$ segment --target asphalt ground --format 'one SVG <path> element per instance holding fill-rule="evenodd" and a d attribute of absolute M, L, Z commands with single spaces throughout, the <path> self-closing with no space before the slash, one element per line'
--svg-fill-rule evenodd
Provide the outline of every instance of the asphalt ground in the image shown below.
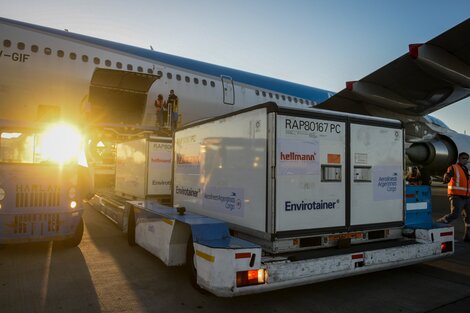
<path fill-rule="evenodd" d="M 70 249 L 61 248 L 51 243 L 0 246 L 0 313 L 31 312 L 228 312 L 270 312 L 274 313 L 291 312 L 299 313 L 316 312 L 361 312 L 470 312 L 470 245 L 459 240 L 464 232 L 462 220 L 456 221 L 456 251 L 453 256 L 435 261 L 401 268 L 255 295 L 232 298 L 220 298 L 194 289 L 184 268 L 168 268 L 155 257 L 141 248 L 128 246 L 126 236 L 102 215 L 90 207 L 86 207 L 84 215 L 85 229 L 83 240 L 78 247 Z M 433 215 L 435 220 L 449 210 L 444 188 L 433 188 Z"/>

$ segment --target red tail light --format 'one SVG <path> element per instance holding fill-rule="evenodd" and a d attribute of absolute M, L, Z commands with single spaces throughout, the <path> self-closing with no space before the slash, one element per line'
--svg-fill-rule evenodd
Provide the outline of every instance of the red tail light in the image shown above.
<path fill-rule="evenodd" d="M 441 252 L 443 253 L 448 252 L 452 252 L 453 250 L 453 242 L 451 241 L 447 241 L 449 242 L 442 242 L 441 245 Z"/>
<path fill-rule="evenodd" d="M 238 287 L 246 286 L 251 285 L 261 284 L 265 283 L 265 277 L 266 273 L 264 269 L 259 269 L 257 270 L 252 270 L 237 272 L 236 280 L 237 286 Z"/>

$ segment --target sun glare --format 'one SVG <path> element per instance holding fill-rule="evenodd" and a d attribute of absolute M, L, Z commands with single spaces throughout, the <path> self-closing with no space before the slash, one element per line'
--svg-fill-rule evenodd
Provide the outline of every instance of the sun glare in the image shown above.
<path fill-rule="evenodd" d="M 82 138 L 80 132 L 72 126 L 65 124 L 56 124 L 45 131 L 41 137 L 41 152 L 43 160 L 47 160 L 57 162 L 61 164 L 74 160 L 76 160 L 79 155 L 81 150 Z"/>

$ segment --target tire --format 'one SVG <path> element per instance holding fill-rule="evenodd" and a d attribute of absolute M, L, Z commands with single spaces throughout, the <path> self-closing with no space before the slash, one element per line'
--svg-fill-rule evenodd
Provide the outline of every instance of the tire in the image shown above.
<path fill-rule="evenodd" d="M 197 282 L 197 269 L 196 269 L 194 260 L 195 258 L 195 254 L 192 235 L 188 241 L 187 245 L 186 256 L 186 263 L 185 267 L 189 277 L 189 280 L 194 289 L 195 289 L 200 293 L 203 295 L 210 295 L 210 292 L 209 292 L 201 287 Z"/>
<path fill-rule="evenodd" d="M 186 252 L 186 269 L 189 275 L 190 280 L 191 284 L 197 287 L 197 272 L 194 261 L 195 255 L 195 254 L 192 235 L 188 240 Z"/>
<path fill-rule="evenodd" d="M 128 242 L 129 246 L 134 246 L 136 245 L 135 236 L 136 222 L 134 210 L 132 207 L 129 212 L 128 221 Z"/>
<path fill-rule="evenodd" d="M 80 243 L 82 239 L 84 230 L 84 223 L 83 218 L 80 218 L 80 221 L 77 227 L 73 236 L 69 238 L 62 241 L 61 244 L 63 246 L 68 248 L 72 248 L 78 246 Z"/>

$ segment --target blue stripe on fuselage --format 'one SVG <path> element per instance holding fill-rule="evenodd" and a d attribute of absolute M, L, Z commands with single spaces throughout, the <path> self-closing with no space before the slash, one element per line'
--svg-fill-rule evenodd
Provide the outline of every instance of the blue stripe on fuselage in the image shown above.
<path fill-rule="evenodd" d="M 194 60 L 159 52 L 110 41 L 41 26 L 22 22 L 3 18 L 0 17 L 0 22 L 28 28 L 34 30 L 80 41 L 129 54 L 162 63 L 200 73 L 217 77 L 223 75 L 230 76 L 234 81 L 264 89 L 318 102 L 319 103 L 329 98 L 333 93 L 325 90 L 260 75 Z"/>

